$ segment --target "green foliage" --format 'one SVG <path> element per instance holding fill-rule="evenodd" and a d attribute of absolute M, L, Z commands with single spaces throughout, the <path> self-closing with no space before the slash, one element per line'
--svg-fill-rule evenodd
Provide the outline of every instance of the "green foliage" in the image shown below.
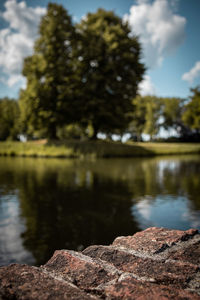
<path fill-rule="evenodd" d="M 93 132 L 93 138 L 100 131 L 105 133 L 122 132 L 127 126 L 130 119 L 129 113 L 132 109 L 131 99 L 136 95 L 138 84 L 142 79 L 144 72 L 144 66 L 139 62 L 141 49 L 136 37 L 130 37 L 130 30 L 126 24 L 112 12 L 107 12 L 99 9 L 96 13 L 90 14 L 76 26 L 76 31 L 65 9 L 60 5 L 49 3 L 47 13 L 42 19 L 39 31 L 40 36 L 35 45 L 33 55 L 25 59 L 23 73 L 27 80 L 27 88 L 20 93 L 21 129 L 29 136 L 56 138 L 58 127 L 61 135 L 66 131 L 66 125 L 75 124 L 83 130 Z"/>
<path fill-rule="evenodd" d="M 164 128 L 167 129 L 172 128 L 179 129 L 176 127 L 180 126 L 181 120 L 182 109 L 184 102 L 184 100 L 180 98 L 161 98 L 162 103 L 163 107 L 162 114 L 164 119 L 163 124 Z"/>
<path fill-rule="evenodd" d="M 99 131 L 106 133 L 122 132 L 127 126 L 130 119 L 129 113 L 132 109 L 131 99 L 136 95 L 138 84 L 142 79 L 144 72 L 144 66 L 139 62 L 141 51 L 140 46 L 136 37 L 131 37 L 128 25 L 123 23 L 121 18 L 117 17 L 113 12 L 107 12 L 99 9 L 96 13 L 90 14 L 75 27 L 71 24 L 71 20 L 64 8 L 60 5 L 50 3 L 46 14 L 42 19 L 39 31 L 40 36 L 35 44 L 33 55 L 25 59 L 23 73 L 27 80 L 27 88 L 20 93 L 21 130 L 29 136 L 55 138 L 59 127 L 59 133 L 66 132 L 66 125 L 76 124 L 84 131 L 94 132 L 91 136 L 95 137 Z"/>
<path fill-rule="evenodd" d="M 0 140 L 2 140 L 11 139 L 16 140 L 19 132 L 18 127 L 19 110 L 18 103 L 16 100 L 9 99 L 7 98 L 3 98 L 5 99 L 0 99 Z"/>
<path fill-rule="evenodd" d="M 65 126 L 64 126 L 58 129 L 57 132 L 58 137 L 60 140 L 71 139 L 81 139 L 82 136 L 83 138 L 84 133 L 83 129 L 77 124 L 70 124 Z"/>
<path fill-rule="evenodd" d="M 100 9 L 95 13 L 89 13 L 76 28 L 78 35 L 77 46 L 73 54 L 77 58 L 76 63 L 76 68 L 79 79 L 77 89 L 78 97 L 80 102 L 81 112 L 81 118 L 80 122 L 84 125 L 91 124 L 94 130 L 93 137 L 100 131 L 107 134 L 125 130 L 130 120 L 129 112 L 133 111 L 131 102 L 132 98 L 136 96 L 138 84 L 142 79 L 144 72 L 144 66 L 140 62 L 141 49 L 137 37 L 131 37 L 128 25 L 123 23 L 121 19 L 112 12 Z"/>
<path fill-rule="evenodd" d="M 148 134 L 151 140 L 156 138 L 156 136 L 162 127 L 170 132 L 172 128 L 176 131 L 177 135 L 177 141 L 199 141 L 199 136 L 195 133 L 198 132 L 198 127 L 200 123 L 200 119 L 199 115 L 200 108 L 198 111 L 199 103 L 199 92 L 195 89 L 196 93 L 194 99 L 192 101 L 185 105 L 185 100 L 180 98 L 162 98 L 154 96 L 138 96 L 132 100 L 133 107 L 132 118 L 133 119 L 129 126 L 127 131 L 131 134 L 131 139 L 138 141 L 142 141 L 142 134 Z M 193 122 L 191 125 L 191 121 Z"/>
<path fill-rule="evenodd" d="M 71 59 L 74 30 L 69 16 L 64 8 L 60 5 L 49 3 L 47 13 L 42 19 L 39 30 L 40 35 L 35 44 L 34 53 L 32 56 L 25 59 L 24 64 L 23 74 L 27 79 L 27 85 L 26 89 L 21 91 L 20 98 L 21 120 L 23 130 L 29 135 L 33 135 L 35 131 L 43 129 L 43 134 L 51 138 L 56 138 L 56 131 L 57 127 L 65 123 L 70 123 L 71 118 L 72 84 L 73 77 L 72 74 L 72 63 Z"/>
<path fill-rule="evenodd" d="M 143 133 L 150 135 L 151 139 L 155 138 L 162 125 L 166 130 L 175 129 L 181 137 L 191 137 L 194 132 L 200 134 L 200 88 L 192 89 L 193 94 L 189 102 L 185 105 L 185 100 L 177 98 L 159 98 L 155 96 L 138 96 L 138 85 L 143 78 L 145 67 L 140 61 L 141 51 L 138 37 L 132 36 L 128 24 L 123 22 L 121 18 L 117 16 L 111 11 L 100 9 L 94 13 L 90 13 L 79 23 L 74 26 L 68 13 L 61 5 L 50 3 L 46 14 L 42 19 L 39 29 L 39 37 L 35 43 L 33 55 L 25 59 L 23 73 L 27 80 L 27 88 L 20 91 L 20 130 L 29 137 L 57 139 L 70 138 L 96 138 L 98 132 L 105 133 L 108 137 L 114 134 L 122 135 L 128 131 L 136 141 L 141 141 Z M 16 138 L 16 125 L 8 125 L 9 121 L 4 121 L 0 111 L 1 125 L 0 138 L 5 139 L 9 137 Z M 11 118 L 9 113 L 7 119 Z M 9 126 L 12 130 L 7 130 Z"/>
<path fill-rule="evenodd" d="M 142 133 L 149 134 L 151 139 L 158 133 L 160 126 L 159 119 L 161 115 L 161 105 L 160 98 L 159 98 L 155 96 L 136 96 L 138 97 L 134 98 L 132 102 L 133 106 L 132 119 L 133 119 L 129 125 L 128 130 L 128 131 L 132 136 L 132 138 L 138 141 L 142 140 Z"/>
<path fill-rule="evenodd" d="M 131 135 L 131 139 L 138 141 L 142 141 L 142 133 L 144 132 L 145 122 L 146 122 L 145 118 L 146 112 L 146 104 L 143 97 L 139 96 L 137 96 L 137 97 L 133 99 L 132 104 L 133 104 L 132 119 L 128 127 L 128 131 Z"/>
<path fill-rule="evenodd" d="M 160 128 L 160 123 L 161 109 L 160 111 L 161 106 L 160 99 L 154 96 L 147 96 L 146 99 L 146 107 L 145 124 L 144 133 L 150 135 L 150 139 L 152 139 L 158 132 Z"/>
<path fill-rule="evenodd" d="M 183 114 L 182 119 L 185 124 L 190 127 L 190 129 L 195 131 L 196 133 L 200 134 L 200 87 L 198 87 L 191 90 L 193 94 L 192 95 L 190 98 L 190 100 L 185 106 L 185 110 Z"/>
<path fill-rule="evenodd" d="M 177 134 L 179 135 L 179 139 L 181 139 L 185 140 L 187 136 L 191 135 L 190 130 L 186 124 L 184 124 L 182 118 L 183 112 L 185 108 L 185 99 L 177 98 L 172 97 L 174 98 L 161 98 L 162 104 L 162 113 L 163 121 L 162 126 L 167 130 L 173 129 L 176 130 Z"/>
<path fill-rule="evenodd" d="M 79 139 L 84 140 L 92 137 L 93 133 L 93 129 L 92 125 L 88 125 L 87 127 L 81 127 L 80 124 L 76 123 L 72 123 L 72 124 L 67 125 L 57 129 L 57 135 L 59 140 L 74 139 Z"/>

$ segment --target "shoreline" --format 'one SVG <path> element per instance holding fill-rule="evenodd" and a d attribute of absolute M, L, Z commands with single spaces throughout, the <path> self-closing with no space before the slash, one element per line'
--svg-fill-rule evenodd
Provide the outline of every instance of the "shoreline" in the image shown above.
<path fill-rule="evenodd" d="M 0 156 L 12 156 L 27 157 L 50 158 L 89 158 L 93 159 L 98 158 L 120 158 L 143 157 L 148 157 L 166 155 L 177 155 L 196 154 L 200 154 L 200 143 L 169 143 L 131 142 L 125 143 L 99 140 L 95 141 L 78 141 L 74 140 L 72 141 L 61 141 L 40 143 L 40 141 L 18 142 L 8 141 L 4 142 L 0 142 Z"/>

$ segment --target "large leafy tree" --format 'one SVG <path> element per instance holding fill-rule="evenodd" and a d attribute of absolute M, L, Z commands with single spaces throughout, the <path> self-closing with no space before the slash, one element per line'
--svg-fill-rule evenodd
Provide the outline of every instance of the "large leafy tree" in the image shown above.
<path fill-rule="evenodd" d="M 72 118 L 71 114 L 72 110 L 70 109 L 73 91 L 72 76 L 73 70 L 71 57 L 74 32 L 74 28 L 71 22 L 71 19 L 66 10 L 60 5 L 49 3 L 46 15 L 42 18 L 39 30 L 39 37 L 35 43 L 33 55 L 25 59 L 23 73 L 27 80 L 27 85 L 26 89 L 22 90 L 20 94 L 20 104 L 22 129 L 28 134 L 32 135 L 36 132 L 41 132 L 50 138 L 56 138 L 57 127 L 66 123 L 70 123 Z"/>
<path fill-rule="evenodd" d="M 142 80 L 145 69 L 143 64 L 140 62 L 141 48 L 137 37 L 131 36 L 129 26 L 125 23 L 117 16 L 113 12 L 100 9 L 95 13 L 89 13 L 77 26 L 76 31 L 79 36 L 74 54 L 76 58 L 76 71 L 79 79 L 77 91 L 78 93 L 77 97 L 80 101 L 81 113 L 80 123 L 85 126 L 92 125 L 93 129 L 93 138 L 96 138 L 98 132 L 103 132 L 107 134 L 115 132 L 123 132 L 131 119 L 129 114 L 132 110 L 132 98 L 136 96 L 139 82 Z"/>
<path fill-rule="evenodd" d="M 15 139 L 14 140 L 18 138 L 18 132 L 19 134 L 18 128 L 19 108 L 18 103 L 17 101 L 13 99 L 3 98 L 4 99 L 0 99 L 0 140 L 13 139 Z"/>
<path fill-rule="evenodd" d="M 192 130 L 196 133 L 199 134 L 200 134 L 200 87 L 198 87 L 191 90 L 192 92 L 192 97 L 191 95 L 190 100 L 185 106 L 185 110 L 182 117 L 183 122 Z"/>

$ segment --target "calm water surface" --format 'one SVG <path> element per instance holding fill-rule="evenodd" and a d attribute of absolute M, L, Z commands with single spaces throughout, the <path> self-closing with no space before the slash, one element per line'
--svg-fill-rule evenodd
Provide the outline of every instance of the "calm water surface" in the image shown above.
<path fill-rule="evenodd" d="M 140 230 L 152 226 L 161 226 L 170 228 L 187 229 L 191 227 L 200 229 L 200 156 L 182 156 L 178 157 L 144 158 L 138 159 L 103 159 L 92 162 L 88 161 L 73 160 L 0 157 L 0 265 L 16 262 L 38 265 L 45 263 L 51 256 L 55 249 L 68 249 L 81 250 L 91 244 L 110 244 L 115 237 L 122 235 L 131 235 Z"/>

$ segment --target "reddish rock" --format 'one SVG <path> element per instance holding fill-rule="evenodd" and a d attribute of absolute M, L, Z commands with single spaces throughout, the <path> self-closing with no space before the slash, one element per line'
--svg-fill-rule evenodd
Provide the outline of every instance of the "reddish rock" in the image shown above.
<path fill-rule="evenodd" d="M 121 250 L 114 247 L 108 246 L 90 246 L 83 251 L 84 254 L 94 258 L 94 257 L 99 258 L 113 264 L 115 267 L 124 272 L 128 272 L 132 273 L 138 277 L 144 277 L 154 279 L 154 281 L 158 283 L 171 284 L 176 284 L 176 286 L 185 287 L 190 280 L 192 279 L 199 269 L 199 267 L 189 263 L 178 261 L 173 262 L 168 260 L 162 259 L 155 259 L 143 256 L 139 257 L 131 253 L 131 251 Z"/>
<path fill-rule="evenodd" d="M 60 276 L 66 280 L 71 280 L 73 283 L 82 288 L 85 289 L 93 288 L 101 284 L 109 281 L 119 277 L 119 272 L 113 267 L 108 264 L 104 264 L 100 260 L 94 259 L 90 257 L 74 251 L 62 250 L 57 250 L 54 254 L 52 258 L 42 267 L 50 272 L 53 272 Z"/>
<path fill-rule="evenodd" d="M 25 265 L 12 264 L 12 265 L 5 267 L 0 268 L 0 300 L 12 300 L 16 299 L 25 300 L 52 300 L 78 299 L 82 300 L 85 299 L 97 299 L 97 298 L 82 291 L 74 285 L 69 282 L 65 281 L 60 278 L 50 274 L 46 273 L 40 268 L 33 267 Z"/>
<path fill-rule="evenodd" d="M 160 300 L 168 299 L 181 300 L 200 300 L 200 234 L 194 229 L 183 231 L 171 230 L 160 228 L 150 228 L 142 232 L 137 233 L 133 236 L 116 238 L 111 246 L 90 246 L 81 253 L 67 250 L 60 250 L 55 252 L 53 257 L 43 266 L 39 267 L 33 267 L 25 265 L 19 265 L 15 264 L 0 268 L 0 300 L 32 300 L 99 299 L 117 299 Z"/>
<path fill-rule="evenodd" d="M 115 239 L 112 245 L 115 246 L 119 246 L 138 251 L 142 253 L 155 254 L 159 253 L 181 241 L 186 241 L 191 238 L 198 233 L 198 230 L 192 229 L 185 231 L 176 230 L 172 230 L 161 228 L 152 227 L 145 230 L 137 233 L 132 236 L 123 237 L 119 237 Z"/>
<path fill-rule="evenodd" d="M 110 300 L 118 299 L 122 299 L 129 300 L 127 299 L 136 300 L 164 300 L 168 299 L 183 300 L 199 300 L 200 296 L 196 295 L 193 293 L 187 291 L 174 288 L 162 285 L 157 285 L 150 283 L 135 280 L 134 278 L 128 277 L 120 281 L 111 286 L 107 286 L 104 291 L 106 298 Z"/>
<path fill-rule="evenodd" d="M 191 263 L 200 266 L 200 240 L 193 244 L 190 244 L 186 247 L 182 247 L 181 249 L 177 249 L 177 251 L 171 251 L 169 255 L 169 258 L 177 260 L 179 260 Z"/>

